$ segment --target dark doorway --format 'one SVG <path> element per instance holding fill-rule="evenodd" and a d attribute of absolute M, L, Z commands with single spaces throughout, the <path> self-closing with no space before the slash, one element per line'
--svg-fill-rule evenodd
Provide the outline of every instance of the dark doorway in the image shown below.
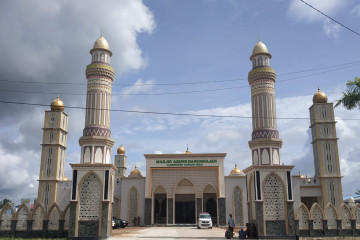
<path fill-rule="evenodd" d="M 216 201 L 212 198 L 211 198 L 207 200 L 206 205 L 206 212 L 210 212 L 209 213 L 211 216 L 213 224 L 217 224 L 217 205 Z"/>
<path fill-rule="evenodd" d="M 193 194 L 176 194 L 175 197 L 175 224 L 195 224 L 195 195 Z"/>
<path fill-rule="evenodd" d="M 157 224 L 165 224 L 166 222 L 166 194 L 155 194 L 154 211 L 154 223 Z"/>

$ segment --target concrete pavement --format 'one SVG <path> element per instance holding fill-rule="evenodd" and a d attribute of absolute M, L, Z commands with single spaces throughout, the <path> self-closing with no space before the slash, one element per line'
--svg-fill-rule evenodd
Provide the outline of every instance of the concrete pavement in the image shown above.
<path fill-rule="evenodd" d="M 196 239 L 225 239 L 225 229 L 221 228 L 214 227 L 213 229 L 198 229 L 195 227 L 158 227 L 152 226 L 154 227 L 126 228 L 113 230 L 113 235 L 112 239 L 152 239 L 170 240 L 174 239 L 178 240 L 185 239 L 183 240 Z"/>

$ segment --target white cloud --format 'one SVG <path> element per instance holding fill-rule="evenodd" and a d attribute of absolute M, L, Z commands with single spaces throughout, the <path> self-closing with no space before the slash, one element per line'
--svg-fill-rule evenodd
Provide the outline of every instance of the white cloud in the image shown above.
<path fill-rule="evenodd" d="M 339 24 L 335 23 L 328 19 L 326 19 L 323 24 L 323 28 L 325 32 L 328 37 L 338 38 L 339 36 L 340 29 L 341 29 Z"/>
<path fill-rule="evenodd" d="M 299 21 L 303 20 L 309 22 L 322 21 L 324 18 L 324 16 L 304 3 L 300 1 L 296 0 L 292 0 L 288 8 L 287 13 L 289 17 L 293 18 L 298 21 Z M 316 8 L 325 13 L 329 15 L 332 15 L 344 5 L 344 1 L 332 0 L 321 1 L 315 0 L 307 0 L 306 2 Z"/>
<path fill-rule="evenodd" d="M 152 89 L 153 89 L 155 81 L 153 80 L 149 80 L 143 81 L 141 78 L 137 80 L 132 86 L 124 88 L 121 93 L 126 95 L 131 94 L 147 93 L 148 92 Z"/>
<path fill-rule="evenodd" d="M 297 0 L 292 0 L 288 8 L 287 13 L 289 17 L 294 19 L 297 21 L 304 21 L 309 23 L 322 22 L 324 31 L 328 37 L 338 38 L 341 27 L 336 23 L 327 18 L 323 15 L 302 2 Z M 334 16 L 339 11 L 346 6 L 347 1 L 329 0 L 323 1 L 311 0 L 307 0 L 306 2 L 326 14 L 330 16 Z"/>
<path fill-rule="evenodd" d="M 360 16 L 360 4 L 358 5 L 357 5 L 351 10 L 350 14 Z"/>

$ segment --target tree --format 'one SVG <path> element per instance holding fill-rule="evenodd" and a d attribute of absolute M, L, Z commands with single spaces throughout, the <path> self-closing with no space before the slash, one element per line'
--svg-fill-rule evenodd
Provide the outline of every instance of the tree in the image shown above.
<path fill-rule="evenodd" d="M 357 189 L 355 192 L 355 194 L 360 195 L 360 189 Z"/>
<path fill-rule="evenodd" d="M 4 198 L 0 203 L 0 209 L 6 204 L 9 202 L 11 203 L 11 200 Z"/>
<path fill-rule="evenodd" d="M 343 97 L 337 101 L 336 105 L 334 106 L 336 107 L 340 105 L 343 105 L 346 109 L 351 110 L 352 110 L 357 107 L 358 108 L 360 109 L 360 78 L 355 77 L 354 81 L 348 81 L 346 84 L 347 89 L 346 92 L 343 92 Z"/>

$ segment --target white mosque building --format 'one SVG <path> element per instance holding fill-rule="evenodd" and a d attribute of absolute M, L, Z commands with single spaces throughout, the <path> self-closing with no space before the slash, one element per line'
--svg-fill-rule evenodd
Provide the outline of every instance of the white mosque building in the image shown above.
<path fill-rule="evenodd" d="M 250 59 L 252 66 L 248 75 L 248 81 L 251 87 L 252 134 L 248 144 L 252 155 L 252 164 L 241 171 L 237 166 L 229 173 L 224 172 L 224 167 L 227 163 L 226 153 L 193 153 L 188 150 L 180 154 L 144 154 L 146 165 L 146 172 L 142 174 L 136 167 L 127 175 L 125 148 L 121 145 L 113 162 L 110 155 L 115 141 L 111 138 L 110 117 L 112 83 L 114 79 L 114 69 L 110 66 L 111 51 L 108 43 L 102 35 L 96 40 L 91 52 L 91 63 L 86 67 L 87 89 L 85 127 L 79 141 L 81 148 L 81 157 L 79 163 L 71 164 L 73 170 L 72 181 L 65 178 L 64 171 L 67 129 L 69 124 L 68 115 L 64 111 L 64 103 L 58 98 L 51 103 L 51 110 L 45 111 L 42 151 L 39 179 L 38 204 L 32 212 L 28 212 L 27 219 L 33 219 L 32 229 L 49 229 L 53 226 L 66 232 L 70 238 L 100 237 L 105 238 L 111 236 L 111 222 L 112 216 L 127 220 L 131 225 L 136 224 L 135 217 L 139 225 L 163 225 L 196 224 L 199 213 L 205 211 L 211 214 L 214 225 L 226 225 L 228 215 L 233 214 L 236 226 L 243 226 L 247 223 L 255 223 L 259 238 L 286 236 L 290 239 L 296 235 L 317 236 L 330 234 L 335 235 L 355 235 L 360 227 L 360 207 L 356 204 L 352 209 L 343 203 L 341 179 L 333 103 L 329 103 L 326 94 L 318 90 L 313 97 L 313 105 L 309 107 L 315 172 L 315 176 L 311 178 L 292 172 L 294 165 L 286 165 L 282 162 L 281 153 L 282 142 L 277 126 L 275 92 L 276 73 L 269 63 L 272 57 L 264 43 L 259 40 L 254 47 Z M 6 222 L 0 211 L 0 237 Z M 18 216 L 14 211 L 13 219 Z M 239 166 L 243 165 L 239 159 Z"/>

